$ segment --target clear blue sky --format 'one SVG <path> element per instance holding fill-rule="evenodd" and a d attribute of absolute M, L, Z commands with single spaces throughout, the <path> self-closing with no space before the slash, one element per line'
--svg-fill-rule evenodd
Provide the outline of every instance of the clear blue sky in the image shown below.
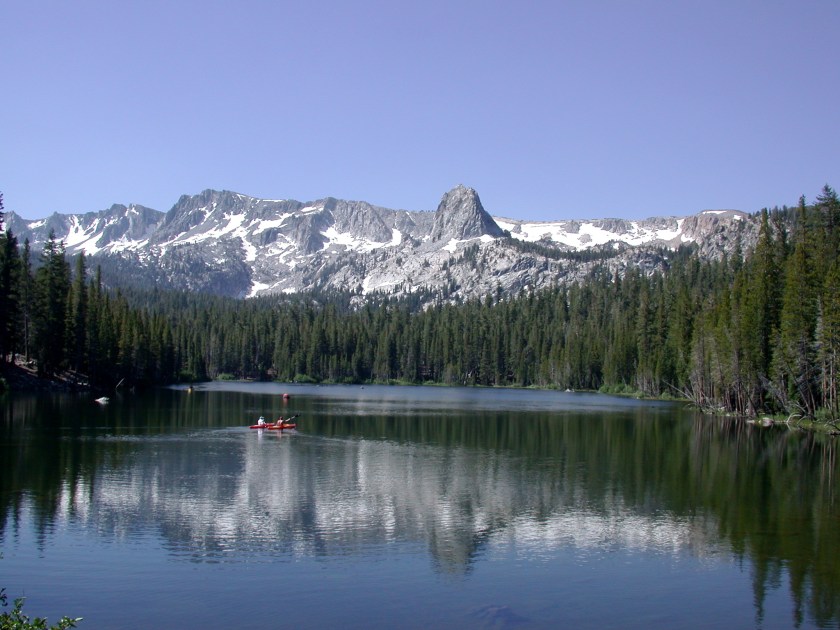
<path fill-rule="evenodd" d="M 461 182 L 476 189 L 490 214 L 535 220 L 682 215 L 709 208 L 734 208 L 752 212 L 769 205 L 794 204 L 802 193 L 811 201 L 826 183 L 840 189 L 840 1 L 836 0 L 518 0 L 193 1 L 189 0 L 4 0 L 0 5 L 0 186 L 7 208 L 27 218 L 101 210 L 115 203 L 139 203 L 165 212 L 183 195 L 209 188 L 227 189 L 258 197 L 312 200 L 329 196 L 412 210 L 435 210 L 443 193 Z"/>

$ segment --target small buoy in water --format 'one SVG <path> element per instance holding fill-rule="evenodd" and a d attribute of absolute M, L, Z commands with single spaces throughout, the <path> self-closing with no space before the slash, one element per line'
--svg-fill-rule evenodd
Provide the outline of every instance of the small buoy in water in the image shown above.
<path fill-rule="evenodd" d="M 102 397 L 95 399 L 95 403 L 96 402 L 103 405 L 108 403 L 110 398 L 102 396 L 104 397 Z"/>
<path fill-rule="evenodd" d="M 286 400 L 287 400 L 291 397 L 290 396 L 288 393 L 284 393 L 283 395 L 283 399 Z"/>

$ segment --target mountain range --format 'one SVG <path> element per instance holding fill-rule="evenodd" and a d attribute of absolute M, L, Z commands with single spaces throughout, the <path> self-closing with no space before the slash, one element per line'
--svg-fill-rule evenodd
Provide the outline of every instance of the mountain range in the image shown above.
<path fill-rule="evenodd" d="M 351 291 L 361 300 L 372 294 L 403 296 L 420 293 L 427 299 L 466 300 L 501 291 L 512 295 L 524 289 L 545 287 L 580 280 L 598 264 L 617 274 L 634 265 L 647 273 L 668 268 L 669 251 L 692 243 L 701 257 L 716 258 L 753 245 L 757 232 L 757 217 L 735 210 L 708 210 L 684 217 L 671 216 L 637 220 L 609 219 L 538 222 L 491 216 L 483 207 L 476 190 L 460 185 L 444 194 L 435 212 L 386 209 L 363 201 L 346 201 L 329 197 L 311 202 L 259 199 L 228 191 L 206 190 L 198 195 L 183 195 L 167 213 L 138 205 L 115 205 L 103 211 L 80 214 L 54 214 L 44 220 L 28 221 L 9 211 L 4 221 L 21 243 L 28 238 L 31 251 L 38 254 L 50 233 L 64 242 L 68 256 L 84 251 L 90 267 L 99 266 L 106 285 L 181 289 L 244 298 L 268 294 L 326 290 Z"/>

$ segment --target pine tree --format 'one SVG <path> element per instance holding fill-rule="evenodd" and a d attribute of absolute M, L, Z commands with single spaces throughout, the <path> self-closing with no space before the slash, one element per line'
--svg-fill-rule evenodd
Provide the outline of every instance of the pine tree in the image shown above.
<path fill-rule="evenodd" d="M 756 328 L 754 332 L 755 344 L 753 350 L 755 354 L 753 359 L 760 374 L 769 376 L 772 354 L 772 341 L 778 331 L 783 285 L 780 281 L 782 272 L 780 256 L 780 249 L 773 236 L 767 210 L 762 210 L 759 236 L 756 247 L 751 259 L 750 270 L 750 299 L 747 305 L 755 311 Z"/>
<path fill-rule="evenodd" d="M 63 242 L 56 241 L 55 232 L 51 231 L 41 256 L 41 265 L 36 272 L 35 279 L 34 346 L 39 372 L 46 375 L 52 375 L 61 367 L 65 357 L 64 352 L 65 348 L 66 330 L 65 321 L 67 309 L 67 298 L 70 284 L 69 279 L 69 267 L 65 259 L 65 250 Z"/>
<path fill-rule="evenodd" d="M 789 412 L 813 417 L 816 410 L 817 401 L 815 388 L 816 374 L 815 351 L 815 335 L 818 307 L 817 279 L 814 272 L 814 228 L 803 198 L 797 214 L 798 230 L 793 251 L 786 264 L 784 292 L 780 317 L 779 343 L 774 356 L 774 368 L 777 392 L 781 405 Z"/>
<path fill-rule="evenodd" d="M 815 208 L 821 226 L 820 235 L 820 255 L 823 263 L 823 267 L 826 271 L 840 255 L 840 199 L 835 191 L 826 184 L 816 199 Z"/>
<path fill-rule="evenodd" d="M 87 274 L 84 252 L 77 256 L 74 276 L 69 298 L 67 326 L 67 355 L 71 367 L 82 372 L 87 369 L 86 360 L 88 321 L 88 293 L 86 284 Z"/>
<path fill-rule="evenodd" d="M 7 362 L 18 348 L 21 314 L 20 284 L 21 278 L 21 263 L 18 250 L 17 240 L 9 229 L 0 233 L 0 362 Z M 2 206 L 0 197 L 0 211 Z"/>
<path fill-rule="evenodd" d="M 25 239 L 21 263 L 20 286 L 20 298 L 22 329 L 22 350 L 26 361 L 30 360 L 31 352 L 32 322 L 35 296 L 34 280 L 32 269 L 30 245 L 28 239 Z"/>
<path fill-rule="evenodd" d="M 636 368 L 636 386 L 641 392 L 652 393 L 655 389 L 655 371 L 658 343 L 656 321 L 656 299 L 648 282 L 642 284 L 635 316 L 636 328 L 636 342 L 638 362 Z"/>
<path fill-rule="evenodd" d="M 821 368 L 821 392 L 823 405 L 835 421 L 840 417 L 840 400 L 838 396 L 838 381 L 840 377 L 840 259 L 835 259 L 826 276 L 822 295 L 821 308 L 822 315 L 819 336 L 819 349 Z"/>

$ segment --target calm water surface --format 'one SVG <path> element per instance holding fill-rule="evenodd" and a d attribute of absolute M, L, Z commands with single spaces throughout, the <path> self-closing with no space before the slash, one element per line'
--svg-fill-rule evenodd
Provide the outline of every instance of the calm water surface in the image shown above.
<path fill-rule="evenodd" d="M 836 442 L 827 437 L 700 416 L 675 405 L 572 393 L 511 390 L 220 383 L 115 397 L 104 407 L 87 395 L 14 396 L 0 399 L 0 583 L 11 597 L 27 596 L 24 611 L 56 621 L 62 614 L 85 617 L 80 628 L 288 627 L 303 628 L 746 628 L 840 628 L 840 507 L 838 503 Z M 299 413 L 296 433 L 248 430 L 260 414 L 270 418 Z"/>

